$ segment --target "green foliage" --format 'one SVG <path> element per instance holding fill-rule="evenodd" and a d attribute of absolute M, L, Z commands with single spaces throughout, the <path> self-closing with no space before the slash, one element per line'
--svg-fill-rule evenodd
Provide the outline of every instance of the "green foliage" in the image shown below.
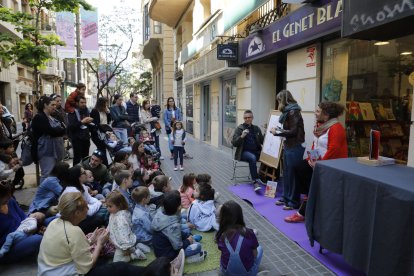
<path fill-rule="evenodd" d="M 51 11 L 77 11 L 80 5 L 89 10 L 93 8 L 84 0 L 29 0 L 29 4 L 34 12 L 34 16 L 27 13 L 18 12 L 13 10 L 1 7 L 0 10 L 0 20 L 14 25 L 15 30 L 23 36 L 23 39 L 7 33 L 0 34 L 0 58 L 6 60 L 11 64 L 18 62 L 34 67 L 35 71 L 40 67 L 44 66 L 53 57 L 50 52 L 50 46 L 65 45 L 56 34 L 45 35 L 41 34 L 39 25 L 40 21 L 40 11 L 44 9 Z"/>

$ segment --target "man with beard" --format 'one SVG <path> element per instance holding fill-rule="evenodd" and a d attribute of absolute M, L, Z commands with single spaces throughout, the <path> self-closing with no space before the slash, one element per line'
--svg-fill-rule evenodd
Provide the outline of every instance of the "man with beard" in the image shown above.
<path fill-rule="evenodd" d="M 77 164 L 85 157 L 89 155 L 90 141 L 90 132 L 89 128 L 93 120 L 94 119 L 89 116 L 89 112 L 86 106 L 86 99 L 83 95 L 76 98 L 76 107 L 73 112 L 68 114 L 68 122 L 69 136 L 72 142 L 74 156 L 73 159 L 73 165 Z"/>

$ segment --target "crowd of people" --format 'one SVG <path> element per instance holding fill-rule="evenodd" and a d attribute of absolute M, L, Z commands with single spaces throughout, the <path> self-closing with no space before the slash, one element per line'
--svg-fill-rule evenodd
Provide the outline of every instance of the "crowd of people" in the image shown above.
<path fill-rule="evenodd" d="M 85 86 L 81 83 L 67 99 L 63 108 L 61 95 L 42 96 L 38 101 L 35 110 L 28 106 L 27 118 L 24 122 L 26 131 L 31 133 L 31 150 L 33 161 L 39 165 L 41 173 L 40 184 L 26 215 L 21 208 L 13 195 L 14 189 L 12 182 L 22 165 L 16 154 L 12 138 L 5 130 L 0 132 L 0 264 L 8 264 L 37 255 L 39 275 L 110 275 L 121 272 L 127 275 L 182 275 L 184 263 L 203 262 L 209 253 L 202 248 L 202 235 L 192 233 L 196 230 L 200 232 L 216 231 L 215 241 L 221 253 L 220 268 L 224 274 L 256 275 L 263 251 L 259 245 L 254 231 L 245 226 L 241 206 L 232 200 L 218 207 L 217 196 L 209 174 L 184 174 L 182 184 L 177 191 L 172 188 L 171 178 L 164 174 L 160 167 L 162 159 L 159 143 L 161 107 L 144 100 L 141 107 L 138 103 L 136 94 L 132 92 L 125 108 L 122 96 L 116 95 L 112 106 L 108 108 L 108 99 L 98 98 L 95 107 L 89 112 L 84 94 Z M 183 162 L 185 151 L 186 134 L 181 118 L 181 110 L 175 106 L 174 98 L 169 98 L 164 113 L 164 128 L 168 136 L 169 146 L 176 170 L 184 170 Z M 64 161 L 65 141 L 69 139 L 73 148 L 73 164 Z M 134 260 L 144 260 L 152 250 L 157 259 L 145 267 L 129 263 Z M 97 146 L 90 156 L 90 140 Z"/>
<path fill-rule="evenodd" d="M 12 263 L 30 256 L 38 256 L 38 275 L 108 275 L 121 271 L 128 275 L 182 275 L 184 262 L 203 262 L 208 254 L 200 242 L 202 236 L 192 232 L 216 231 L 215 241 L 221 253 L 220 268 L 223 275 L 256 275 L 263 252 L 254 231 L 246 227 L 240 205 L 231 200 L 218 207 L 217 196 L 210 175 L 186 173 L 178 190 L 173 190 L 171 180 L 161 169 L 162 156 L 160 148 L 161 120 L 161 107 L 146 100 L 139 104 L 137 93 L 132 93 L 125 105 L 121 95 L 115 95 L 111 107 L 107 98 L 98 98 L 91 112 L 86 106 L 85 85 L 79 84 L 74 92 L 69 95 L 63 107 L 61 95 L 42 96 L 36 104 L 36 113 L 31 105 L 26 105 L 24 129 L 31 134 L 31 157 L 40 167 L 40 184 L 26 214 L 22 211 L 13 195 L 16 181 L 24 176 L 22 162 L 15 153 L 16 140 L 6 123 L 0 119 L 0 264 Z M 338 103 L 321 102 L 315 112 L 316 123 L 313 134 L 313 143 L 304 160 L 305 142 L 304 123 L 300 107 L 289 91 L 283 90 L 277 94 L 280 127 L 267 129 L 267 134 L 283 137 L 283 195 L 275 202 L 286 210 L 300 209 L 284 219 L 287 223 L 305 221 L 306 202 L 314 166 L 318 160 L 348 157 L 345 130 L 337 118 L 344 113 L 344 107 Z M 255 191 L 259 191 L 264 184 L 258 175 L 257 164 L 264 139 L 261 129 L 253 123 L 253 112 L 247 109 L 243 115 L 244 122 L 235 129 L 232 144 L 236 149 L 234 159 L 248 162 Z M 181 113 L 173 98 L 169 98 L 162 116 L 175 171 L 184 171 L 185 144 L 187 140 Z M 131 265 L 131 260 L 144 260 L 152 250 L 157 259 L 146 267 Z M 65 140 L 69 140 L 73 148 L 73 165 L 64 162 Z M 97 149 L 90 155 L 90 139 Z M 113 259 L 111 265 L 101 259 Z"/>

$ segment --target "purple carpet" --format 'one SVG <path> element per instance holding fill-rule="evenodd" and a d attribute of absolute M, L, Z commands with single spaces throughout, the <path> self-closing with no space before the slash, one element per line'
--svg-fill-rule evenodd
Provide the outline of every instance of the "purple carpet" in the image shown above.
<path fill-rule="evenodd" d="M 297 243 L 306 251 L 318 260 L 337 275 L 365 275 L 364 273 L 357 270 L 346 263 L 341 255 L 324 250 L 324 254 L 319 254 L 319 245 L 315 241 L 315 246 L 311 247 L 306 231 L 304 223 L 288 223 L 284 222 L 284 217 L 294 213 L 296 211 L 286 211 L 282 209 L 282 206 L 275 206 L 275 199 L 269 198 L 264 196 L 264 188 L 258 193 L 254 192 L 252 184 L 241 184 L 236 186 L 229 186 L 229 190 L 242 199 L 251 203 L 257 212 L 267 219 L 271 224 L 285 234 L 289 238 Z"/>

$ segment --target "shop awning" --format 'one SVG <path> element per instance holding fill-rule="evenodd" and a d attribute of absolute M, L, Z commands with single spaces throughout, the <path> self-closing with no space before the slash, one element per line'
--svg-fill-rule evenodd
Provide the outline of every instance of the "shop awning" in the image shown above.
<path fill-rule="evenodd" d="M 352 38 L 374 40 L 387 40 L 408 35 L 413 33 L 412 25 L 414 27 L 414 1 L 408 0 L 343 0 L 343 13 L 342 36 Z"/>
<path fill-rule="evenodd" d="M 165 24 L 173 28 L 177 25 L 180 19 L 184 13 L 187 9 L 192 0 L 151 0 L 149 6 L 149 12 L 150 18 L 154 20 Z"/>

